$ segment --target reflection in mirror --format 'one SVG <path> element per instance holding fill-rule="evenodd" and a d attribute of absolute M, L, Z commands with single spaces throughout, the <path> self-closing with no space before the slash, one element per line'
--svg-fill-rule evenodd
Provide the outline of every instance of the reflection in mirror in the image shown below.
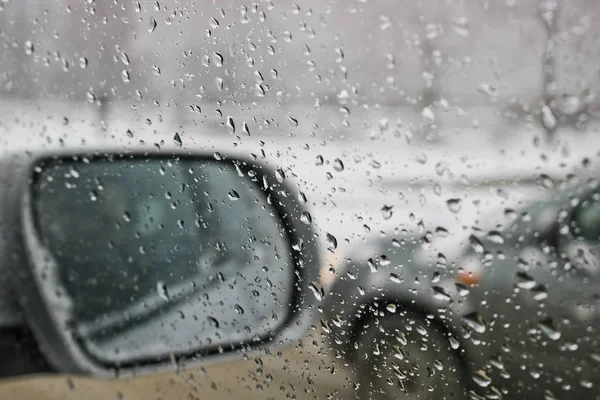
<path fill-rule="evenodd" d="M 101 363 L 124 364 L 167 356 L 236 345 L 269 336 L 288 316 L 294 282 L 294 274 L 288 243 L 276 214 L 260 187 L 247 176 L 241 177 L 234 165 L 216 161 L 187 158 L 154 158 L 111 159 L 101 158 L 83 161 L 55 160 L 38 167 L 34 187 L 33 205 L 39 238 L 54 260 L 56 282 L 67 301 L 73 330 L 87 351 Z"/>

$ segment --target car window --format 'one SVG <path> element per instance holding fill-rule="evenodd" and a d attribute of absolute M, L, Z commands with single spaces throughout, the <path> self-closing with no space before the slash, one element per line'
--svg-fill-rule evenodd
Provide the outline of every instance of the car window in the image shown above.
<path fill-rule="evenodd" d="M 22 166 L 43 158 L 44 166 L 31 175 L 31 202 L 37 219 L 36 238 L 47 253 L 38 275 L 62 283 L 51 306 L 58 309 L 68 297 L 70 317 L 61 322 L 64 331 L 86 345 L 98 365 L 111 364 L 116 372 L 109 382 L 79 377 L 64 359 L 64 375 L 0 384 L 0 397 L 62 398 L 170 399 L 174 398 L 411 399 L 600 399 L 600 286 L 600 202 L 593 183 L 598 179 L 600 155 L 600 2 L 596 0 L 302 0 L 0 0 L 0 244 L 29 234 L 9 218 L 27 218 Z M 12 287 L 20 272 L 5 272 L 0 264 L 0 336 L 17 328 L 28 334 L 13 347 L 36 348 L 45 360 L 62 341 L 37 349 L 35 337 L 43 330 L 23 311 L 36 297 Z M 159 359 L 171 366 L 170 372 L 118 380 L 130 354 L 135 354 L 135 375 Z M 15 263 L 20 246 L 8 246 L 5 263 Z M 275 336 L 284 325 L 303 339 Z M 319 256 L 307 263 L 308 245 L 318 246 Z M 297 301 L 297 291 L 306 291 L 316 303 Z M 299 239 L 299 226 L 311 229 L 310 238 Z M 316 269 L 321 279 L 305 279 L 303 273 Z M 179 353 L 192 347 L 194 353 L 184 360 Z M 14 206 L 17 191 L 24 201 Z"/>
<path fill-rule="evenodd" d="M 593 242 L 598 242 L 600 239 L 600 202 L 597 194 L 591 196 L 582 204 L 575 217 L 575 233 L 583 239 Z"/>

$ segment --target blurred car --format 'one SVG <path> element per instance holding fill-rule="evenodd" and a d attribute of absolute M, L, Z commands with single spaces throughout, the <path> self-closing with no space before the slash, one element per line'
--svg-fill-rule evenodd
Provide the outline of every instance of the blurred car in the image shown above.
<path fill-rule="evenodd" d="M 528 398 L 600 398 L 596 380 L 600 358 L 600 191 L 597 180 L 591 179 L 583 183 L 561 187 L 517 210 L 506 208 L 502 211 L 508 222 L 469 234 L 460 229 L 454 231 L 439 227 L 430 231 L 401 231 L 395 236 L 372 237 L 353 246 L 353 251 L 330 268 L 335 277 L 331 283 L 321 323 L 335 356 L 352 365 L 360 386 L 360 398 L 463 398 L 468 394 L 473 398 L 493 398 L 521 396 Z"/>

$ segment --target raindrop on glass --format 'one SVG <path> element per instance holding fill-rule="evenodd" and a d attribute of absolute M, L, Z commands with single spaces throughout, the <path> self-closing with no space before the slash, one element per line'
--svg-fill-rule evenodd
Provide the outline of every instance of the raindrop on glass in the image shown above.
<path fill-rule="evenodd" d="M 153 33 L 157 26 L 157 24 L 156 20 L 152 17 L 151 18 L 148 27 L 148 33 Z"/>
<path fill-rule="evenodd" d="M 223 66 L 224 57 L 219 53 L 215 52 L 213 52 L 213 61 L 215 65 L 219 67 Z"/>
<path fill-rule="evenodd" d="M 297 119 L 291 116 L 288 116 L 288 120 L 291 125 L 296 127 L 297 125 L 298 127 L 299 123 Z"/>
<path fill-rule="evenodd" d="M 326 234 L 326 239 L 327 245 L 329 250 L 333 250 L 337 249 L 338 243 L 336 237 L 329 233 Z"/>
<path fill-rule="evenodd" d="M 315 297 L 318 301 L 322 301 L 324 297 L 324 289 L 320 283 L 313 281 L 309 283 L 309 287 L 310 289 L 313 293 Z"/>
<path fill-rule="evenodd" d="M 393 213 L 393 206 L 389 206 L 385 205 L 381 208 L 381 211 L 383 219 L 388 220 L 392 217 Z"/>
<path fill-rule="evenodd" d="M 88 66 L 88 62 L 87 58 L 83 57 L 80 57 L 78 61 L 79 61 L 79 64 L 80 68 L 84 69 Z"/>
<path fill-rule="evenodd" d="M 492 381 L 490 377 L 482 370 L 477 370 L 473 375 L 473 379 L 479 386 L 484 387 L 488 387 L 491 383 Z"/>
<path fill-rule="evenodd" d="M 461 199 L 457 198 L 452 198 L 447 200 L 447 206 L 450 211 L 454 213 L 458 213 L 461 209 L 462 207 L 462 203 Z"/>
<path fill-rule="evenodd" d="M 546 336 L 552 340 L 557 340 L 561 337 L 561 333 L 554 325 L 553 321 L 549 318 L 547 318 L 539 323 L 539 325 L 538 325 L 540 329 Z"/>
<path fill-rule="evenodd" d="M 484 333 L 486 330 L 486 326 L 484 322 L 482 317 L 476 312 L 474 312 L 465 315 L 462 320 L 469 327 L 473 329 L 478 333 Z"/>
<path fill-rule="evenodd" d="M 208 322 L 211 327 L 218 329 L 219 327 L 219 323 L 217 319 L 211 316 L 208 316 L 207 319 Z"/>
<path fill-rule="evenodd" d="M 167 287 L 164 282 L 160 281 L 157 284 L 157 291 L 159 295 L 163 300 L 168 301 L 170 300 L 170 297 L 168 292 Z"/>
<path fill-rule="evenodd" d="M 228 196 L 230 200 L 234 201 L 239 199 L 240 198 L 239 194 L 234 190 L 232 189 L 228 192 Z"/>
<path fill-rule="evenodd" d="M 483 253 L 485 249 L 481 241 L 474 235 L 470 235 L 468 239 L 472 249 L 477 253 Z"/>
<path fill-rule="evenodd" d="M 281 183 L 284 181 L 286 176 L 284 170 L 280 168 L 275 171 L 276 178 L 279 183 Z"/>
<path fill-rule="evenodd" d="M 234 121 L 232 117 L 229 116 L 228 115 L 226 124 L 230 131 L 230 133 L 235 134 L 236 130 L 236 129 Z"/>
<path fill-rule="evenodd" d="M 28 40 L 26 41 L 25 42 L 25 53 L 28 55 L 32 55 L 34 52 L 34 47 L 33 43 L 29 40 Z"/>
<path fill-rule="evenodd" d="M 179 147 L 183 146 L 182 145 L 182 140 L 179 134 L 179 133 L 176 132 L 173 139 L 174 143 Z"/>
<path fill-rule="evenodd" d="M 122 70 L 121 74 L 121 78 L 124 83 L 129 83 L 131 81 L 130 74 L 127 70 Z"/>

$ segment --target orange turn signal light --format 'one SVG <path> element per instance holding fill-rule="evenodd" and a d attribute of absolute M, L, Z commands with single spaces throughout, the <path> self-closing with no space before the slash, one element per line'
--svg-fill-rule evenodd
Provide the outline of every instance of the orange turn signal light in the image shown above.
<path fill-rule="evenodd" d="M 481 280 L 481 273 L 475 270 L 466 268 L 459 268 L 457 272 L 457 276 L 456 277 L 457 281 L 469 287 L 480 282 Z"/>

